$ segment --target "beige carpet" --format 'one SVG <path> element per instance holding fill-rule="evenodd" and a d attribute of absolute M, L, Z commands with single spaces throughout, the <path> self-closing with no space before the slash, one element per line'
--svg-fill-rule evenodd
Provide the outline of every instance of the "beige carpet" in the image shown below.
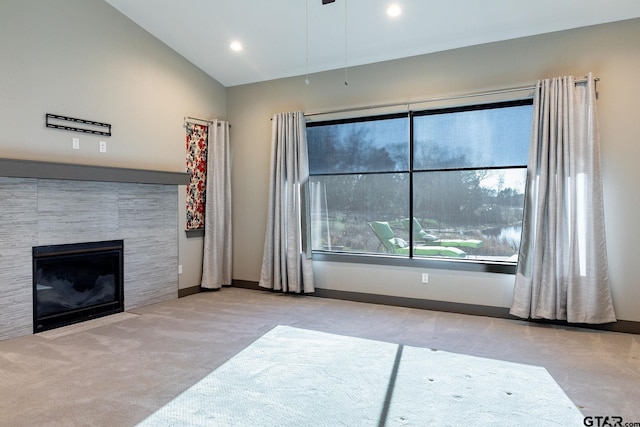
<path fill-rule="evenodd" d="M 378 426 L 575 426 L 583 425 L 583 416 L 544 368 L 416 347 L 404 346 L 378 341 L 332 334 L 278 325 L 230 360 L 143 421 L 140 426 Z"/>

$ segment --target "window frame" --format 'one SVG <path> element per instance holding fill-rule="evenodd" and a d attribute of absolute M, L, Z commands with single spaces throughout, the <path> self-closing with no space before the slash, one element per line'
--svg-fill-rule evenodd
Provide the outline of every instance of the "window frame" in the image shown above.
<path fill-rule="evenodd" d="M 415 256 L 411 250 L 408 256 L 379 253 L 367 253 L 332 251 L 320 249 L 313 249 L 313 258 L 318 261 L 339 262 L 438 269 L 507 274 L 515 274 L 518 262 L 491 260 L 463 259 Z M 409 149 L 408 170 L 388 172 L 360 172 L 356 174 L 370 174 L 407 173 L 409 177 L 409 219 L 414 215 L 414 174 L 418 173 L 483 169 L 488 170 L 522 168 L 526 169 L 527 165 L 493 166 L 481 168 L 475 167 L 468 167 L 419 170 L 414 168 L 414 118 L 428 115 L 443 114 L 529 105 L 534 105 L 531 97 L 517 99 L 450 107 L 441 107 L 396 113 L 327 120 L 307 123 L 307 127 L 312 127 L 342 124 L 407 117 L 409 129 L 408 139 Z M 410 221 L 409 240 L 410 247 L 414 247 L 413 230 L 413 223 Z M 310 176 L 333 176 L 346 174 L 324 173 L 317 173 Z"/>

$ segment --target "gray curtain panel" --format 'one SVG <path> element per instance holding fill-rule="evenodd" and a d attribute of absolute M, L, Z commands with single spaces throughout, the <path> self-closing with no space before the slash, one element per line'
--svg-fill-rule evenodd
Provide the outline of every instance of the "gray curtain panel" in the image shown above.
<path fill-rule="evenodd" d="M 538 81 L 534 98 L 534 113 L 528 169 L 528 179 L 522 237 L 511 314 L 524 318 L 566 320 L 573 323 L 606 323 L 616 321 L 609 285 L 600 163 L 600 152 L 596 106 L 595 81 L 590 73 L 585 80 L 576 81 L 573 77 L 560 77 Z"/>
<path fill-rule="evenodd" d="M 305 119 L 302 112 L 288 112 L 274 115 L 272 119 L 272 140 L 269 205 L 261 274 L 259 286 L 269 289 L 297 293 L 309 293 L 314 292 L 312 264 L 306 231 L 306 220 L 308 208 L 306 187 L 309 179 L 309 173 Z"/>
<path fill-rule="evenodd" d="M 230 126 L 228 122 L 215 120 L 209 127 L 209 139 L 207 159 L 207 168 L 205 212 L 203 267 L 201 287 L 209 289 L 218 289 L 225 285 L 231 285 L 232 279 L 232 222 L 231 199 L 231 171 L 229 133 Z"/>

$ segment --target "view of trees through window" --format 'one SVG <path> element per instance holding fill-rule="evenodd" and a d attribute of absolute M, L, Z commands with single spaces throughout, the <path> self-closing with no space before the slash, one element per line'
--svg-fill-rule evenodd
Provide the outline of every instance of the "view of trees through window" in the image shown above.
<path fill-rule="evenodd" d="M 360 253 L 382 253 L 403 256 L 469 259 L 481 261 L 516 261 L 520 241 L 532 110 L 531 100 L 512 102 L 338 121 L 311 123 L 307 125 L 310 169 L 311 223 L 312 249 L 322 251 Z"/>

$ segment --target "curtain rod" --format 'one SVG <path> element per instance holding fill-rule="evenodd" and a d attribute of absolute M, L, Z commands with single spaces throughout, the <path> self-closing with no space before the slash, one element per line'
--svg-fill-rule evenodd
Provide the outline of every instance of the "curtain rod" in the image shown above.
<path fill-rule="evenodd" d="M 203 119 L 187 116 L 183 118 L 185 121 L 190 120 L 194 120 L 211 124 L 215 122 L 214 121 Z"/>
<path fill-rule="evenodd" d="M 214 122 L 214 121 L 203 119 L 188 116 L 184 117 L 184 121 L 186 124 L 187 120 L 194 120 L 207 123 L 209 125 L 213 124 Z M 219 122 L 218 120 L 217 126 L 221 126 L 220 120 Z M 231 125 L 228 126 L 231 127 Z"/>
<path fill-rule="evenodd" d="M 367 106 L 353 107 L 331 110 L 324 110 L 308 113 L 304 113 L 305 117 L 320 115 L 367 110 L 400 106 L 406 106 L 408 109 L 411 105 L 418 104 L 468 98 L 493 95 L 530 90 L 533 90 L 537 87 L 534 85 L 511 87 L 497 90 L 474 92 L 463 94 L 440 97 L 436 97 L 413 101 L 400 102 L 381 104 L 376 104 Z M 586 77 L 575 79 L 574 83 L 583 83 L 587 81 Z M 598 81 L 601 79 L 597 77 L 593 80 Z"/>

